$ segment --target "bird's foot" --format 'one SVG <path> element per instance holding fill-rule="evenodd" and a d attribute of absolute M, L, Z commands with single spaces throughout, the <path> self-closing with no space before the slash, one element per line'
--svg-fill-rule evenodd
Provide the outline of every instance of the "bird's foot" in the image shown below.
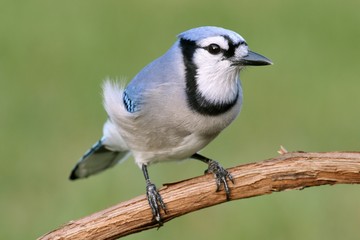
<path fill-rule="evenodd" d="M 208 169 L 204 172 L 207 173 L 213 173 L 215 177 L 217 188 L 218 189 L 215 191 L 219 191 L 222 184 L 224 185 L 224 187 L 226 194 L 227 200 L 230 200 L 230 190 L 227 181 L 228 178 L 234 185 L 234 180 L 230 173 L 220 165 L 217 161 L 211 160 L 209 158 L 208 165 Z"/>
<path fill-rule="evenodd" d="M 152 211 L 153 217 L 158 223 L 160 228 L 163 225 L 160 212 L 161 208 L 166 214 L 166 207 L 163 201 L 161 196 L 158 192 L 155 185 L 149 182 L 148 181 L 146 188 L 146 193 L 148 201 L 149 204 Z"/>

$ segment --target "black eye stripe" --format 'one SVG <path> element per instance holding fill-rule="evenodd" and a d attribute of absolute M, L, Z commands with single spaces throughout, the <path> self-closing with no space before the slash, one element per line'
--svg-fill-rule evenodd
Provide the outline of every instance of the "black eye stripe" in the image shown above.
<path fill-rule="evenodd" d="M 222 36 L 228 41 L 229 47 L 229 48 L 226 52 L 225 50 L 224 56 L 228 58 L 231 57 L 233 57 L 235 55 L 235 51 L 238 47 L 242 45 L 244 46 L 248 46 L 248 44 L 243 40 L 237 43 L 235 43 L 229 38 L 231 37 L 229 37 L 225 35 L 226 36 Z"/>
<path fill-rule="evenodd" d="M 214 43 L 210 44 L 207 46 L 201 46 L 197 45 L 195 41 L 188 40 L 184 39 L 180 39 L 181 46 L 182 45 L 188 45 L 185 49 L 185 53 L 189 55 L 187 59 L 192 59 L 192 56 L 197 48 L 200 48 L 205 50 L 214 55 L 216 55 L 222 53 L 225 59 L 233 57 L 235 54 L 236 49 L 241 45 L 247 46 L 247 44 L 245 41 L 241 41 L 237 43 L 234 43 L 232 39 L 229 36 L 225 35 L 221 37 L 223 37 L 227 40 L 228 44 L 228 48 L 227 50 L 220 47 L 218 44 Z M 217 51 L 213 51 L 215 49 L 210 47 L 215 45 L 219 47 Z"/>
<path fill-rule="evenodd" d="M 198 48 L 201 48 L 205 50 L 214 55 L 221 53 L 227 58 L 233 57 L 235 54 L 235 50 L 241 45 L 247 46 L 247 44 L 245 41 L 241 41 L 237 43 L 234 43 L 229 36 L 225 35 L 223 37 L 228 41 L 228 45 L 229 47 L 227 50 L 220 47 L 218 44 L 214 43 L 211 44 L 207 46 L 203 47 L 198 46 Z"/>

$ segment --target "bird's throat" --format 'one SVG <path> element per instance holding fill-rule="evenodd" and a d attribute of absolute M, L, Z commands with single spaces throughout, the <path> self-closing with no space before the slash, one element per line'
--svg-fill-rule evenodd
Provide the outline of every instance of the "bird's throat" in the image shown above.
<path fill-rule="evenodd" d="M 209 86 L 204 87 L 200 86 L 199 81 L 196 75 L 191 74 L 194 70 L 186 70 L 186 90 L 187 102 L 190 108 L 195 111 L 203 115 L 217 116 L 227 112 L 237 103 L 239 96 L 239 82 L 233 80 L 231 87 L 230 83 L 222 85 L 220 84 L 215 85 L 210 84 Z"/>

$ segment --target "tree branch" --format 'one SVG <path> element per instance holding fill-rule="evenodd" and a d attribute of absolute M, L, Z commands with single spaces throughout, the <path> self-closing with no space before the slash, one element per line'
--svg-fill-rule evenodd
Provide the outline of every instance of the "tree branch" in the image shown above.
<path fill-rule="evenodd" d="M 360 184 L 360 152 L 330 152 L 320 153 L 292 152 L 288 153 L 283 149 L 280 156 L 269 160 L 237 166 L 228 170 L 235 180 L 235 184 L 229 184 L 231 189 L 231 200 L 253 197 L 292 189 L 302 189 L 313 186 L 340 184 Z M 71 221 L 63 226 L 38 238 L 42 240 L 49 239 L 114 239 L 158 226 L 156 222 L 152 220 L 152 214 L 145 195 L 143 195 L 75 221 Z M 226 196 L 223 190 L 216 192 L 216 185 L 212 175 L 208 174 L 172 184 L 166 184 L 159 190 L 168 209 L 167 214 L 162 213 L 163 221 L 166 222 L 176 217 L 204 208 L 226 202 Z"/>

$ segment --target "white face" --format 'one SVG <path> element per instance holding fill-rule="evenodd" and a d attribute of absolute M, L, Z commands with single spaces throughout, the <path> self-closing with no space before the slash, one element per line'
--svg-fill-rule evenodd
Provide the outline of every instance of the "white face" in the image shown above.
<path fill-rule="evenodd" d="M 233 42 L 230 38 L 222 36 L 215 36 L 199 40 L 197 44 L 198 47 L 194 53 L 193 60 L 197 67 L 197 79 L 198 89 L 204 97 L 211 101 L 218 102 L 229 102 L 237 95 L 238 87 L 238 74 L 242 67 L 242 66 L 233 63 L 238 60 L 247 55 L 248 55 L 248 47 L 243 38 L 237 39 L 237 42 Z"/>

